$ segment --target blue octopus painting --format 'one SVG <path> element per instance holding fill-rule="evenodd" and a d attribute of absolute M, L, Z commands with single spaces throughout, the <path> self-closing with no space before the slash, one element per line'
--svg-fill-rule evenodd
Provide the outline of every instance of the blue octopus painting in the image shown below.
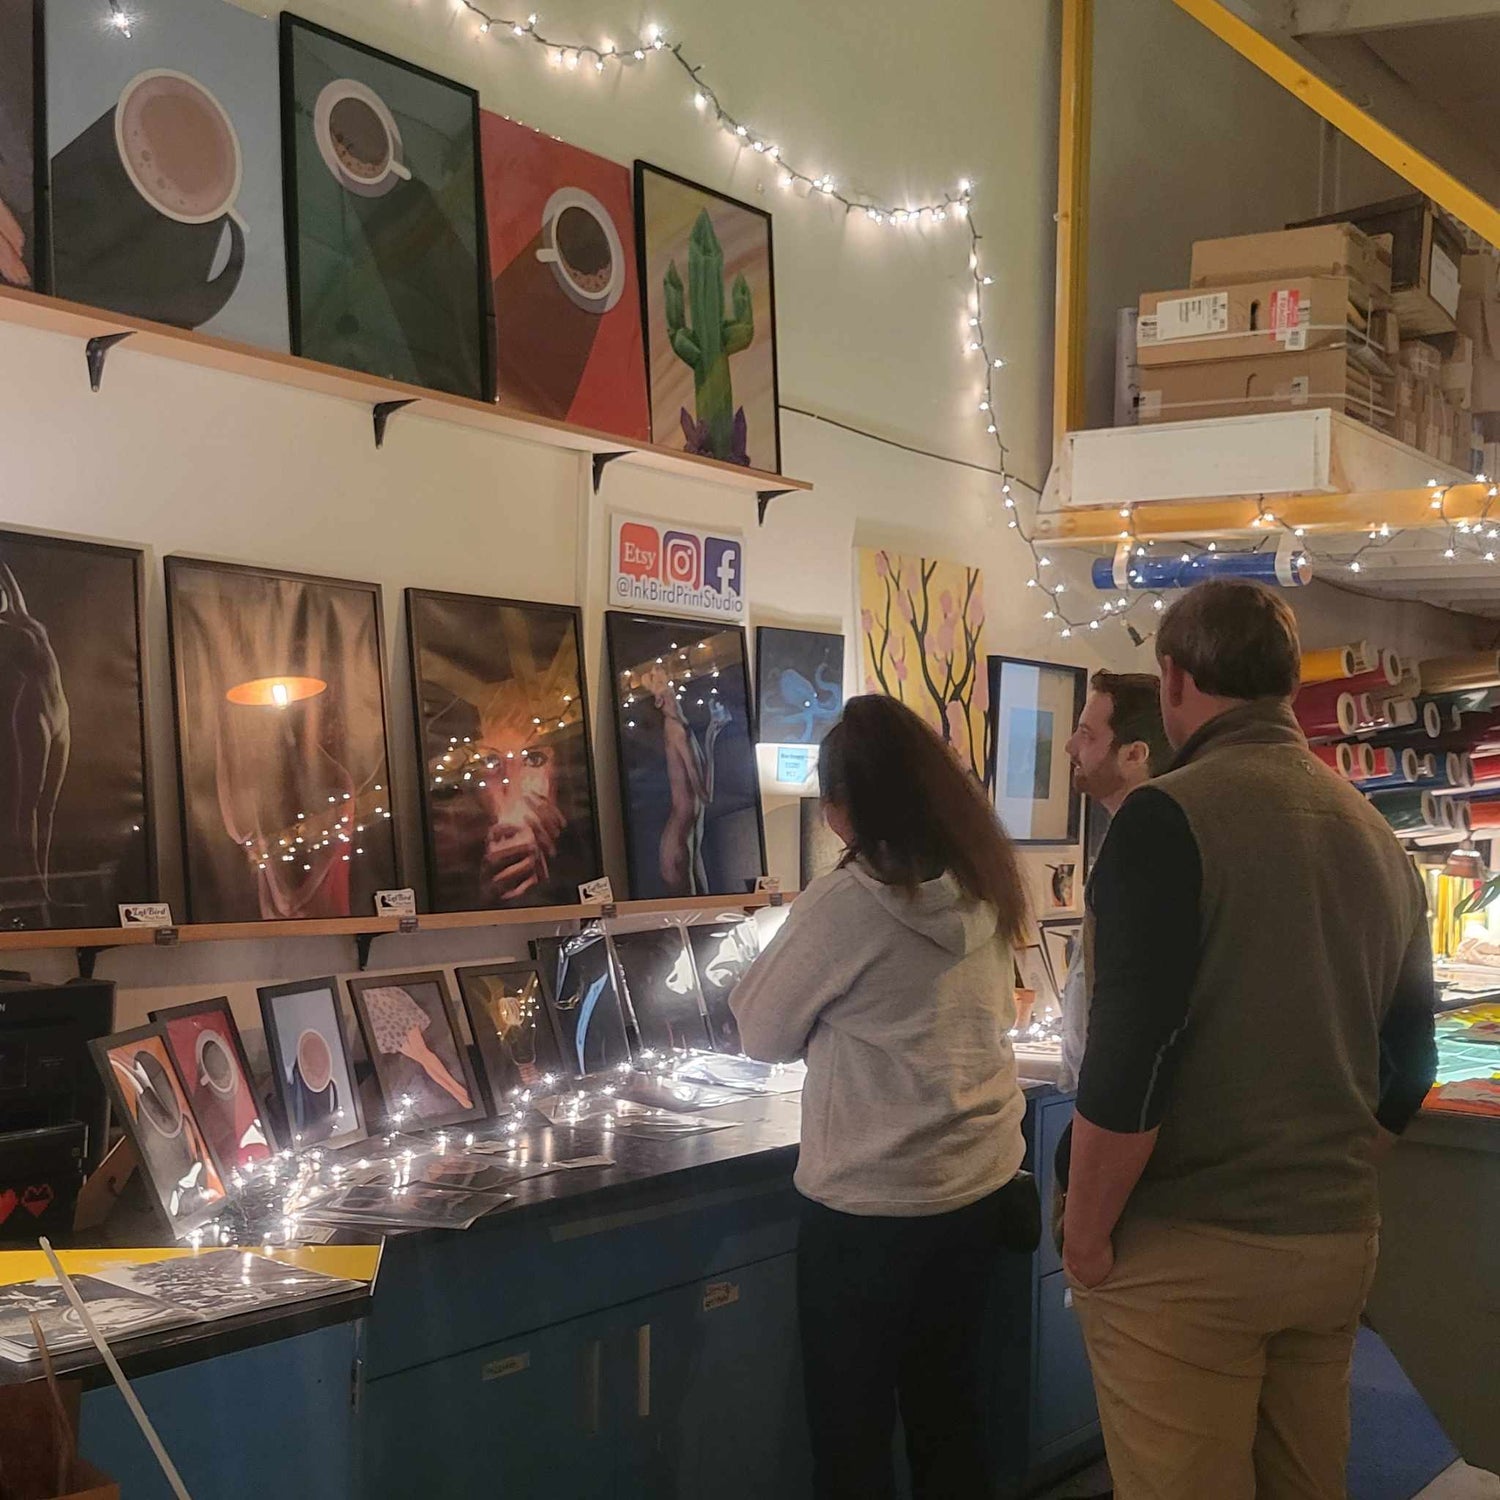
<path fill-rule="evenodd" d="M 819 745 L 843 710 L 844 637 L 834 634 L 761 626 L 757 631 L 757 674 L 760 743 L 776 744 Z"/>

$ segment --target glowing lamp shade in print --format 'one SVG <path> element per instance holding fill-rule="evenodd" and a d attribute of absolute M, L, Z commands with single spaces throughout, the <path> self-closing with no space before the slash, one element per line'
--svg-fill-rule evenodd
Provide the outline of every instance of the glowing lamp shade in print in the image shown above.
<path fill-rule="evenodd" d="M 983 777 L 990 757 L 988 701 L 989 686 L 985 668 L 986 621 L 983 578 L 979 569 L 952 562 L 903 555 L 882 549 L 859 549 L 857 556 L 862 691 L 896 697 L 945 738 L 976 777 Z"/>
<path fill-rule="evenodd" d="M 759 738 L 762 743 L 784 745 L 819 745 L 842 712 L 844 697 L 844 640 L 841 635 L 761 626 L 756 631 L 756 674 Z"/>
<path fill-rule="evenodd" d="M 42 0 L 0 0 L 0 286 L 38 289 L 46 258 L 39 243 L 43 216 L 38 213 L 37 183 L 42 180 L 45 155 L 36 88 L 38 59 L 41 53 Z"/>
<path fill-rule="evenodd" d="M 367 1133 L 334 978 L 321 978 L 262 988 L 258 992 L 274 1091 L 282 1116 L 283 1144 L 294 1150 L 320 1144 L 332 1146 L 363 1139 Z"/>
<path fill-rule="evenodd" d="M 371 913 L 375 891 L 399 887 L 389 788 L 379 590 L 378 586 L 168 557 L 166 581 L 176 697 L 179 768 L 182 789 L 188 911 L 193 921 L 323 918 Z"/>
<path fill-rule="evenodd" d="M 492 1113 L 501 1113 L 514 1093 L 528 1089 L 538 1093 L 550 1092 L 561 1080 L 573 1076 L 576 1067 L 564 1062 L 544 990 L 541 968 L 536 962 L 513 962 L 460 968 L 455 971 L 471 1031 L 480 1055 L 484 1082 Z"/>
<path fill-rule="evenodd" d="M 1080 794 L 1073 788 L 1071 766 L 1065 747 L 1081 712 L 1086 694 L 1087 672 L 1077 668 L 992 656 L 987 663 L 993 709 L 994 753 L 991 770 L 995 808 L 1010 838 L 1021 844 L 1061 844 L 1077 842 L 1080 832 Z"/>
<path fill-rule="evenodd" d="M 743 628 L 610 611 L 606 621 L 631 893 L 635 899 L 748 894 L 766 866 Z"/>
<path fill-rule="evenodd" d="M 636 205 L 653 441 L 660 445 L 757 469 L 780 472 L 780 453 L 772 227 L 769 213 L 637 160 L 635 167 Z"/>

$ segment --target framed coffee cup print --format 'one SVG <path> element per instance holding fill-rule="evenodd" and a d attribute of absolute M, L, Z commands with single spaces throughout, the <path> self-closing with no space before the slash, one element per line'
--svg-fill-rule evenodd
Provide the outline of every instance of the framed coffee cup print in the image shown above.
<path fill-rule="evenodd" d="M 508 1107 L 509 1097 L 521 1089 L 544 1093 L 575 1072 L 563 1059 L 542 982 L 541 969 L 536 962 L 520 961 L 458 968 L 456 976 L 472 1033 L 480 1058 L 492 1114 L 500 1114 Z"/>
<path fill-rule="evenodd" d="M 289 348 L 282 186 L 277 37 L 274 23 L 238 7 L 192 0 L 129 0 L 130 37 L 116 29 L 110 0 L 72 0 L 48 7 L 48 126 L 51 153 L 51 218 L 55 292 L 70 300 L 276 350 Z"/>
<path fill-rule="evenodd" d="M 294 351 L 311 359 L 475 399 L 486 399 L 490 386 L 484 313 L 487 275 L 477 93 L 454 82 L 284 12 L 281 19 L 284 170 Z"/>
<path fill-rule="evenodd" d="M 1086 670 L 1043 662 L 992 656 L 988 659 L 993 751 L 989 777 L 997 813 L 1008 834 L 1016 844 L 1070 844 L 1079 841 L 1082 796 L 1073 788 L 1071 766 L 1065 747 L 1081 714 L 1087 691 Z"/>
<path fill-rule="evenodd" d="M 0 0 L 0 285 L 46 291 L 46 214 L 40 210 L 40 184 L 45 181 L 45 113 L 41 106 L 43 94 L 43 0 Z"/>
<path fill-rule="evenodd" d="M 285 1120 L 284 1145 L 296 1149 L 319 1144 L 333 1146 L 364 1139 L 367 1131 L 338 999 L 337 983 L 332 977 L 259 988 L 258 993 L 275 1094 Z"/>

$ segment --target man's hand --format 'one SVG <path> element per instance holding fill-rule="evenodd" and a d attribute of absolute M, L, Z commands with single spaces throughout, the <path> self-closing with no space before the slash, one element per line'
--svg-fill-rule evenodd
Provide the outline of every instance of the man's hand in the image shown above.
<path fill-rule="evenodd" d="M 1107 1239 L 1098 1245 L 1086 1245 L 1080 1248 L 1065 1238 L 1063 1253 L 1064 1270 L 1076 1285 L 1086 1290 L 1091 1290 L 1103 1284 L 1113 1272 L 1115 1260 L 1112 1242 Z"/>

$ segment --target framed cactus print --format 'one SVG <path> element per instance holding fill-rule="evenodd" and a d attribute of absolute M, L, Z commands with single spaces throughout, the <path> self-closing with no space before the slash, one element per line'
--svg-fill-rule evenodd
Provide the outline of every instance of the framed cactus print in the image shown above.
<path fill-rule="evenodd" d="M 653 443 L 681 451 L 773 473 L 781 469 L 779 423 L 772 227 L 771 214 L 641 161 L 635 163 L 637 237 Z"/>

